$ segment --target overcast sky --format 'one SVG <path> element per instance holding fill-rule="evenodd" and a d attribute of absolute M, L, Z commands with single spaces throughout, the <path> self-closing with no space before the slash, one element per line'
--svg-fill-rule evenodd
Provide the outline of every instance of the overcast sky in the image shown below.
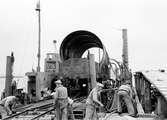
<path fill-rule="evenodd" d="M 41 66 L 43 71 L 44 62 L 43 60 L 45 57 L 47 52 L 53 52 L 53 46 L 52 41 L 57 39 L 58 43 L 58 49 L 63 39 L 70 33 L 77 30 L 87 30 L 97 35 L 101 40 L 105 46 L 108 52 L 110 57 L 121 61 L 122 49 L 122 38 L 121 31 L 118 29 L 127 28 L 128 30 L 129 56 L 129 62 L 130 66 L 134 71 L 138 70 L 163 69 L 167 69 L 167 29 L 166 31 L 167 23 L 167 0 L 41 0 L 41 18 L 42 24 L 41 55 Z M 0 75 L 5 75 L 6 60 L 6 56 L 10 54 L 12 50 L 15 56 L 14 73 L 16 75 L 24 75 L 26 71 L 31 71 L 32 67 L 36 70 L 37 62 L 37 54 L 38 30 L 37 13 L 35 10 L 37 0 L 0 0 L 0 69 Z"/>

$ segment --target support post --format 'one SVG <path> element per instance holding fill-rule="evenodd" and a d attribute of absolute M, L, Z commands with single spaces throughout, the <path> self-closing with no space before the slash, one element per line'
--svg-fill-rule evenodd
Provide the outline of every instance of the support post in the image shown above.
<path fill-rule="evenodd" d="M 164 118 L 167 118 L 167 109 L 166 105 L 167 107 L 167 102 L 165 98 L 161 95 L 160 95 L 158 96 L 157 97 L 158 101 L 157 108 L 157 112 L 158 116 L 162 119 L 160 120 L 164 120 Z"/>
<path fill-rule="evenodd" d="M 12 84 L 13 74 L 12 76 L 13 69 L 14 57 L 12 52 L 11 56 L 7 56 L 6 70 L 6 74 L 5 87 L 5 97 L 12 95 Z"/>
<path fill-rule="evenodd" d="M 96 74 L 95 63 L 95 59 L 93 54 L 89 54 L 89 61 L 90 71 L 91 85 L 93 89 L 96 85 Z"/>
<path fill-rule="evenodd" d="M 158 104 L 157 102 L 158 106 L 157 104 L 157 109 L 158 115 L 161 117 L 159 118 L 163 118 L 162 107 L 162 96 L 159 96 L 158 99 Z"/>

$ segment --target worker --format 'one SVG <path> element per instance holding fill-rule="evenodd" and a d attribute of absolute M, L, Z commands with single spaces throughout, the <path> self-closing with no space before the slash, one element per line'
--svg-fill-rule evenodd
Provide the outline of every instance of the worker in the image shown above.
<path fill-rule="evenodd" d="M 131 82 L 128 80 L 124 82 L 125 83 L 121 85 L 118 89 L 118 94 L 117 92 L 118 97 L 117 104 L 117 111 L 120 115 L 122 112 L 121 100 L 124 100 L 125 103 L 129 114 L 131 116 L 135 116 L 135 112 L 134 107 L 132 101 L 132 96 L 133 94 L 132 93 Z"/>
<path fill-rule="evenodd" d="M 73 106 L 72 106 L 74 102 L 74 100 L 72 100 L 72 99 L 68 97 L 68 120 L 74 120 L 73 110 Z"/>
<path fill-rule="evenodd" d="M 96 111 L 96 108 L 100 106 L 101 107 L 105 106 L 97 99 L 100 97 L 100 93 L 99 93 L 102 89 L 104 86 L 103 84 L 99 83 L 97 83 L 95 88 L 93 88 L 88 97 L 86 101 L 86 113 L 85 120 L 97 120 L 98 118 Z"/>
<path fill-rule="evenodd" d="M 12 114 L 14 110 L 13 111 L 14 106 L 15 108 L 16 102 L 17 104 L 20 97 L 17 95 L 15 96 L 9 96 L 5 98 L 0 101 L 0 109 L 1 117 L 4 118 L 8 115 L 11 115 Z"/>
<path fill-rule="evenodd" d="M 58 81 L 55 81 L 56 86 L 54 98 L 55 105 L 56 111 L 55 109 L 56 115 L 56 120 L 68 120 L 67 108 L 68 106 L 68 97 L 67 88 L 63 86 L 61 80 L 56 80 Z"/>

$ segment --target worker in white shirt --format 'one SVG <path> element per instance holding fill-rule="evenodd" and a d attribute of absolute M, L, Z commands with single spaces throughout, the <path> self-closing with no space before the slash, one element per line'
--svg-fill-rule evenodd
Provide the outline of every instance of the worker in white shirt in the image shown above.
<path fill-rule="evenodd" d="M 99 93 L 102 89 L 104 86 L 103 84 L 99 83 L 97 83 L 96 87 L 93 89 L 92 90 L 89 95 L 86 101 L 86 113 L 85 120 L 97 120 L 98 118 L 96 111 L 96 108 L 100 106 L 101 107 L 105 106 L 98 100 L 98 99 L 100 95 Z"/>

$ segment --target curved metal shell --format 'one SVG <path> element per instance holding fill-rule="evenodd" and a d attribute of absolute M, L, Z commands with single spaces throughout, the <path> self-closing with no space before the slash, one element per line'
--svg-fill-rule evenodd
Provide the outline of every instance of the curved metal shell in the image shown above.
<path fill-rule="evenodd" d="M 60 56 L 62 61 L 66 60 L 70 58 L 80 58 L 86 50 L 90 49 L 88 48 L 97 47 L 103 49 L 103 45 L 99 38 L 94 34 L 88 31 L 80 30 L 81 31 L 76 31 L 71 33 L 66 37 L 65 38 L 62 43 L 60 47 Z"/>
<path fill-rule="evenodd" d="M 62 61 L 69 60 L 67 59 L 74 58 L 81 58 L 85 51 L 89 49 L 94 47 L 101 48 L 103 51 L 103 55 L 100 65 L 101 69 L 105 69 L 108 65 L 109 60 L 108 57 L 108 53 L 107 53 L 105 48 L 101 41 L 96 35 L 91 32 L 83 30 L 78 30 L 80 31 L 75 31 L 71 33 L 66 37 L 65 38 L 62 43 L 60 47 L 60 57 Z M 105 70 L 101 70 L 103 71 Z"/>

